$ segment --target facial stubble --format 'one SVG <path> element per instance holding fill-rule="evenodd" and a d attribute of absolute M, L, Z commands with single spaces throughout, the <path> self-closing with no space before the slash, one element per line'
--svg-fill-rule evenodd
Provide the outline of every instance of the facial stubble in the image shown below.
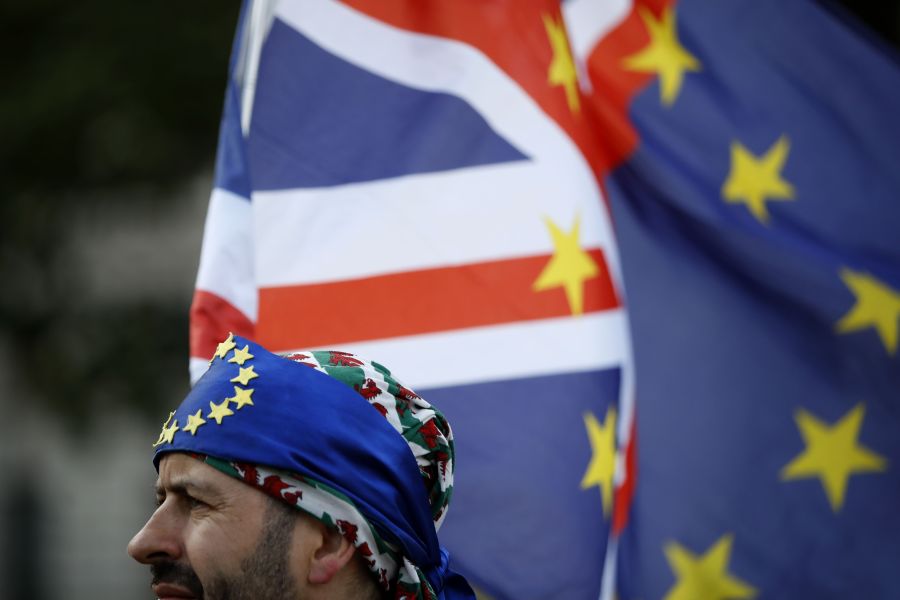
<path fill-rule="evenodd" d="M 276 501 L 272 500 L 267 507 L 262 530 L 256 546 L 251 554 L 242 560 L 238 573 L 217 573 L 205 587 L 190 566 L 169 562 L 155 564 L 151 568 L 154 584 L 163 582 L 183 586 L 200 600 L 296 600 L 299 596 L 297 583 L 291 575 L 290 566 L 291 545 L 293 532 L 298 516 L 295 510 Z"/>

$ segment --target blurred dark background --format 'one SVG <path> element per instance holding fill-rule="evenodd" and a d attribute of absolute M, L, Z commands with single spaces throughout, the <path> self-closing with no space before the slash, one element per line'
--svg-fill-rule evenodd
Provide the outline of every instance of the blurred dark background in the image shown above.
<path fill-rule="evenodd" d="M 5 5 L 0 23 L 0 63 L 5 79 L 0 96 L 0 191 L 0 270 L 0 410 L 0 469 L 4 491 L 0 496 L 0 575 L 6 575 L 3 597 L 17 600 L 65 597 L 134 597 L 137 580 L 146 592 L 146 574 L 123 555 L 129 527 L 139 526 L 150 505 L 149 441 L 157 422 L 188 388 L 188 310 L 198 258 L 230 48 L 240 3 L 203 0 L 181 3 L 128 3 L 101 0 L 67 3 L 34 0 Z M 900 42 L 900 0 L 822 3 L 865 31 L 895 55 Z M 138 460 L 147 470 L 128 478 Z"/>
<path fill-rule="evenodd" d="M 118 293 L 99 298 L 89 288 L 99 264 L 81 264 L 85 253 L 72 245 L 101 234 L 84 221 L 87 217 L 114 228 L 110 212 L 140 220 L 175 211 L 185 182 L 211 169 L 230 47 L 240 3 L 203 0 L 181 3 L 136 3 L 99 0 L 71 3 L 33 0 L 6 5 L 0 28 L 2 70 L 6 77 L 0 108 L 3 124 L 0 163 L 3 200 L 0 206 L 0 268 L 4 277 L 0 293 L 0 319 L 7 363 L 31 397 L 67 419 L 76 431 L 107 402 L 125 402 L 141 410 L 159 413 L 161 378 L 180 378 L 186 388 L 188 289 L 167 299 L 158 294 Z M 197 255 L 180 257 L 196 272 Z"/>
<path fill-rule="evenodd" d="M 152 598 L 146 571 L 127 557 L 124 546 L 152 509 L 150 444 L 167 407 L 176 403 L 188 389 L 187 361 L 188 311 L 197 265 L 229 55 L 241 2 L 200 0 L 182 3 L 140 3 L 94 0 L 72 3 L 35 0 L 4 5 L 0 28 L 0 64 L 4 78 L 0 100 L 0 273 L 0 474 L 0 597 L 10 600 L 41 600 L 57 598 Z"/>

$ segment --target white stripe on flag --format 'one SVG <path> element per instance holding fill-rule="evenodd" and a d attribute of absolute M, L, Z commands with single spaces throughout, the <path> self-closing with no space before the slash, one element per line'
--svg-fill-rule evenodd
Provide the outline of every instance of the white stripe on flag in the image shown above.
<path fill-rule="evenodd" d="M 565 231 L 571 230 L 576 215 L 580 217 L 580 241 L 582 248 L 602 247 L 608 255 L 616 253 L 604 210 L 598 198 L 588 190 L 578 189 L 578 181 L 561 179 L 540 165 L 524 162 L 418 175 L 318 189 L 297 189 L 253 193 L 258 282 L 261 287 L 333 281 L 396 272 L 553 253 L 553 245 L 543 218 L 549 218 Z"/>
<path fill-rule="evenodd" d="M 566 317 L 362 342 L 346 343 L 339 348 L 322 348 L 349 351 L 363 357 L 384 364 L 406 384 L 414 388 L 423 389 L 619 367 L 627 360 L 627 320 L 622 308 L 574 317 Z"/>
<path fill-rule="evenodd" d="M 217 188 L 212 192 L 205 224 L 196 288 L 213 293 L 226 300 L 252 321 L 256 321 L 258 308 L 257 291 L 253 266 L 254 251 L 251 226 L 252 214 L 250 201 L 229 191 Z"/>
<path fill-rule="evenodd" d="M 254 100 L 259 63 L 259 59 L 263 43 L 271 27 L 276 0 L 250 0 L 249 17 L 242 33 L 241 51 L 238 62 L 235 77 L 241 90 L 241 128 L 244 135 L 248 134 Z"/>
<path fill-rule="evenodd" d="M 562 10 L 573 54 L 579 64 L 584 62 L 600 39 L 620 24 L 632 10 L 632 0 L 568 0 L 562 4 Z"/>
<path fill-rule="evenodd" d="M 207 371 L 209 364 L 209 360 L 204 358 L 190 357 L 189 362 L 189 372 L 192 385 L 196 383 L 199 378 Z"/>
<path fill-rule="evenodd" d="M 621 367 L 623 371 L 623 386 L 630 387 L 628 370 L 630 346 L 628 342 L 627 316 L 623 308 L 573 317 L 566 317 L 362 342 L 343 343 L 338 346 L 319 349 L 348 351 L 385 365 L 409 387 L 423 389 Z M 196 380 L 208 368 L 208 359 L 191 358 L 190 365 L 192 380 Z M 297 348 L 283 353 L 307 350 L 311 348 Z"/>

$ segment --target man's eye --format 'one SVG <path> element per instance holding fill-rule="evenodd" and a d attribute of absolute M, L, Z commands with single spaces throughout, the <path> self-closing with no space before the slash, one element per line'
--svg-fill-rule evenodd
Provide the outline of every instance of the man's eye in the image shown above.
<path fill-rule="evenodd" d="M 207 505 L 206 503 L 191 496 L 187 496 L 186 499 L 189 505 L 192 509 L 206 507 Z"/>

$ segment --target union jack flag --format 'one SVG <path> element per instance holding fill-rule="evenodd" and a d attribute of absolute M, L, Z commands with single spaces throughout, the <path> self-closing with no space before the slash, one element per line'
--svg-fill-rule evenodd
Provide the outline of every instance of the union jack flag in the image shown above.
<path fill-rule="evenodd" d="M 277 351 L 335 347 L 380 361 L 405 374 L 411 386 L 445 412 L 456 433 L 459 471 L 452 509 L 440 535 L 459 569 L 484 591 L 498 598 L 599 597 L 612 529 L 615 491 L 626 481 L 623 459 L 632 426 L 633 371 L 616 241 L 599 181 L 599 153 L 559 4 L 555 2 L 360 2 L 287 1 L 246 3 L 238 30 L 222 126 L 215 186 L 210 204 L 191 323 L 192 374 L 198 378 L 220 337 L 233 330 Z"/>

